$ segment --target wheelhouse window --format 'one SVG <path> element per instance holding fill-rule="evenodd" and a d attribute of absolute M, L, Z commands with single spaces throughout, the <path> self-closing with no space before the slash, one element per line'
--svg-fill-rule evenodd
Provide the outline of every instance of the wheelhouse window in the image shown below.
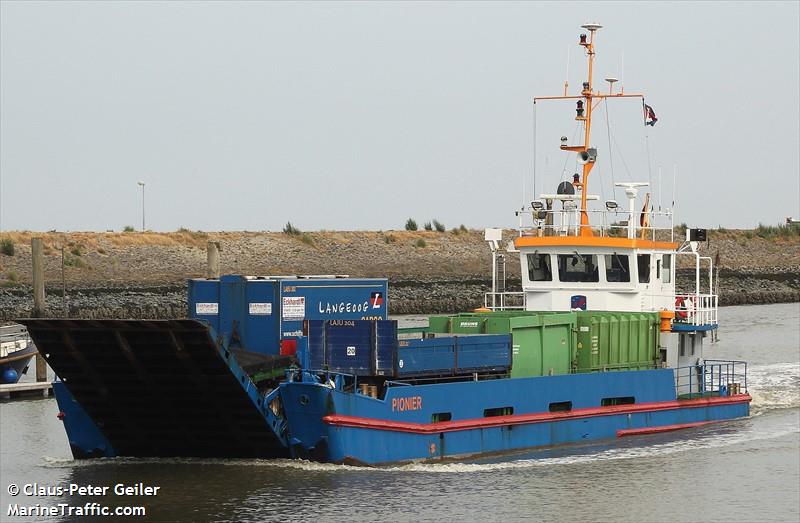
<path fill-rule="evenodd" d="M 650 260 L 651 256 L 648 254 L 638 254 L 637 257 L 638 275 L 638 279 L 639 283 L 650 283 Z"/>
<path fill-rule="evenodd" d="M 549 254 L 543 254 L 536 253 L 527 255 L 528 271 L 530 281 L 552 281 L 552 274 L 550 256 Z"/>
<path fill-rule="evenodd" d="M 596 255 L 566 254 L 558 254 L 558 261 L 559 277 L 561 282 L 599 282 L 598 261 Z"/>
<path fill-rule="evenodd" d="M 662 266 L 663 276 L 662 281 L 665 283 L 671 283 L 672 256 L 671 254 L 665 254 L 662 258 Z"/>
<path fill-rule="evenodd" d="M 611 255 L 605 255 L 606 279 L 607 282 L 630 282 L 629 256 L 625 255 L 619 255 L 615 253 Z"/>

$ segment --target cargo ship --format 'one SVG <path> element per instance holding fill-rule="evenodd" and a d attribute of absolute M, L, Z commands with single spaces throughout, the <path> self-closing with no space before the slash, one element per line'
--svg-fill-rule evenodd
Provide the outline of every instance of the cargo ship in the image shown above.
<path fill-rule="evenodd" d="M 165 456 L 292 458 L 368 465 L 450 459 L 686 429 L 750 415 L 746 362 L 704 359 L 704 341 L 719 328 L 712 260 L 697 253 L 705 231 L 690 228 L 683 239 L 675 237 L 672 210 L 653 211 L 646 193 L 641 211 L 636 199 L 647 183 L 619 183 L 629 200 L 626 210 L 609 200 L 601 210 L 590 210 L 589 178 L 599 153 L 590 143 L 593 109 L 616 98 L 641 101 L 646 125 L 655 123 L 655 115 L 641 94 L 614 93 L 611 78 L 607 94 L 594 89 L 592 77 L 598 24 L 586 24 L 578 40 L 588 59 L 588 76 L 579 93 L 535 99 L 575 101 L 575 119 L 583 131 L 581 143 L 572 145 L 563 137 L 560 149 L 576 156 L 581 172 L 518 211 L 519 229 L 506 243 L 500 228 L 484 232 L 492 262 L 492 288 L 479 309 L 449 316 L 432 316 L 422 328 L 402 328 L 388 317 L 389 286 L 386 279 L 360 279 L 339 275 L 297 276 L 229 276 L 188 281 L 188 319 L 175 321 L 21 319 L 59 377 L 53 388 L 74 457 Z M 507 256 L 520 256 L 522 291 L 507 292 L 504 273 Z M 684 257 L 694 266 L 695 281 L 677 286 L 677 258 Z"/>

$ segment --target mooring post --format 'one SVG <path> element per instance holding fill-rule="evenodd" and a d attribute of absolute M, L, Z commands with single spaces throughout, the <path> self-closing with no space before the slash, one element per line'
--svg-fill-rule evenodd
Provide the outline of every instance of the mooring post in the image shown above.
<path fill-rule="evenodd" d="M 214 279 L 218 279 L 220 275 L 219 253 L 220 247 L 219 242 L 213 241 L 207 241 L 207 278 Z"/>
<path fill-rule="evenodd" d="M 34 306 L 32 316 L 35 318 L 41 318 L 45 316 L 45 298 L 43 256 L 43 243 L 42 238 L 36 237 L 31 239 L 32 266 Z M 36 359 L 36 378 L 37 382 L 42 382 L 47 381 L 47 364 L 42 355 L 37 352 Z"/>

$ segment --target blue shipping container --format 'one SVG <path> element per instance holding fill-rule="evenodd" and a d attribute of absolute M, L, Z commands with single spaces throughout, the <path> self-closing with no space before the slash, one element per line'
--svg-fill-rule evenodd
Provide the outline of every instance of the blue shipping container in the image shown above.
<path fill-rule="evenodd" d="M 307 350 L 308 354 L 307 359 L 307 365 L 302 368 L 310 370 L 320 370 L 324 369 L 326 364 L 325 351 L 325 321 L 309 321 L 307 324 Z"/>
<path fill-rule="evenodd" d="M 325 321 L 325 353 L 328 369 L 332 371 L 364 376 L 372 375 L 373 349 L 373 321 L 342 320 Z"/>
<path fill-rule="evenodd" d="M 241 330 L 246 316 L 246 302 L 245 298 L 246 290 L 246 280 L 240 276 L 221 276 L 220 281 L 220 297 L 219 332 L 225 346 L 230 346 L 235 344 L 237 337 L 239 346 L 249 350 L 247 343 L 248 339 L 246 333 Z"/>
<path fill-rule="evenodd" d="M 399 340 L 398 344 L 395 375 L 399 377 L 420 375 L 451 374 L 455 368 L 456 362 L 456 346 L 455 337 L 442 337 L 438 338 L 412 339 Z"/>
<path fill-rule="evenodd" d="M 507 335 L 477 335 L 475 336 L 452 336 L 418 339 L 403 339 L 398 342 L 395 376 L 405 377 L 462 374 L 474 372 L 503 372 L 511 368 L 511 337 Z"/>
<path fill-rule="evenodd" d="M 388 320 L 307 320 L 306 325 L 308 352 L 308 370 L 327 370 L 363 376 L 371 375 L 386 376 L 392 375 L 396 345 L 397 321 Z"/>
<path fill-rule="evenodd" d="M 456 373 L 474 372 L 505 371 L 511 367 L 512 357 L 511 339 L 509 335 L 479 335 L 475 336 L 457 336 L 456 367 Z"/>
<path fill-rule="evenodd" d="M 233 275 L 221 276 L 218 281 L 220 295 L 219 332 L 226 346 L 237 345 L 249 351 L 271 354 L 279 354 L 278 321 L 274 309 L 276 287 L 274 281 Z"/>
<path fill-rule="evenodd" d="M 314 278 L 280 279 L 279 299 L 281 312 L 280 321 L 280 338 L 289 338 L 302 336 L 303 320 L 330 320 L 337 319 L 360 320 L 384 320 L 388 318 L 388 305 L 387 298 L 388 284 L 386 279 Z"/>
<path fill-rule="evenodd" d="M 394 360 L 397 348 L 397 321 L 381 320 L 383 321 L 375 321 L 375 359 L 374 374 L 380 376 L 391 376 L 394 371 Z"/>
<path fill-rule="evenodd" d="M 241 322 L 243 344 L 247 350 L 268 354 L 277 354 L 279 350 L 279 321 L 275 306 L 276 298 L 276 287 L 275 282 L 262 279 L 247 279 L 245 285 L 245 295 L 246 309 L 242 309 L 243 318 Z"/>
<path fill-rule="evenodd" d="M 285 338 L 296 338 L 303 335 L 303 320 L 308 319 L 386 319 L 388 310 L 387 301 L 388 284 L 386 279 L 365 279 L 298 277 L 249 277 L 228 274 L 218 279 L 193 279 L 188 282 L 189 290 L 188 317 L 203 320 L 210 324 L 226 346 L 237 344 L 246 350 L 268 354 L 279 354 L 280 341 Z M 312 361 L 311 365 L 323 362 Z"/>
<path fill-rule="evenodd" d="M 213 328 L 215 333 L 219 331 L 219 280 L 197 279 L 190 279 L 188 282 L 188 306 L 187 317 L 189 318 L 201 320 L 208 323 Z"/>

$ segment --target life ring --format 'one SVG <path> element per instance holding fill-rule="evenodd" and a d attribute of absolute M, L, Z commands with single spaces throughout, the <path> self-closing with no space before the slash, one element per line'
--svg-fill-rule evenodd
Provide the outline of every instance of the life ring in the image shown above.
<path fill-rule="evenodd" d="M 677 296 L 675 303 L 675 314 L 678 319 L 684 320 L 688 318 L 693 315 L 695 307 L 694 306 L 694 296 L 683 297 L 685 296 Z"/>

